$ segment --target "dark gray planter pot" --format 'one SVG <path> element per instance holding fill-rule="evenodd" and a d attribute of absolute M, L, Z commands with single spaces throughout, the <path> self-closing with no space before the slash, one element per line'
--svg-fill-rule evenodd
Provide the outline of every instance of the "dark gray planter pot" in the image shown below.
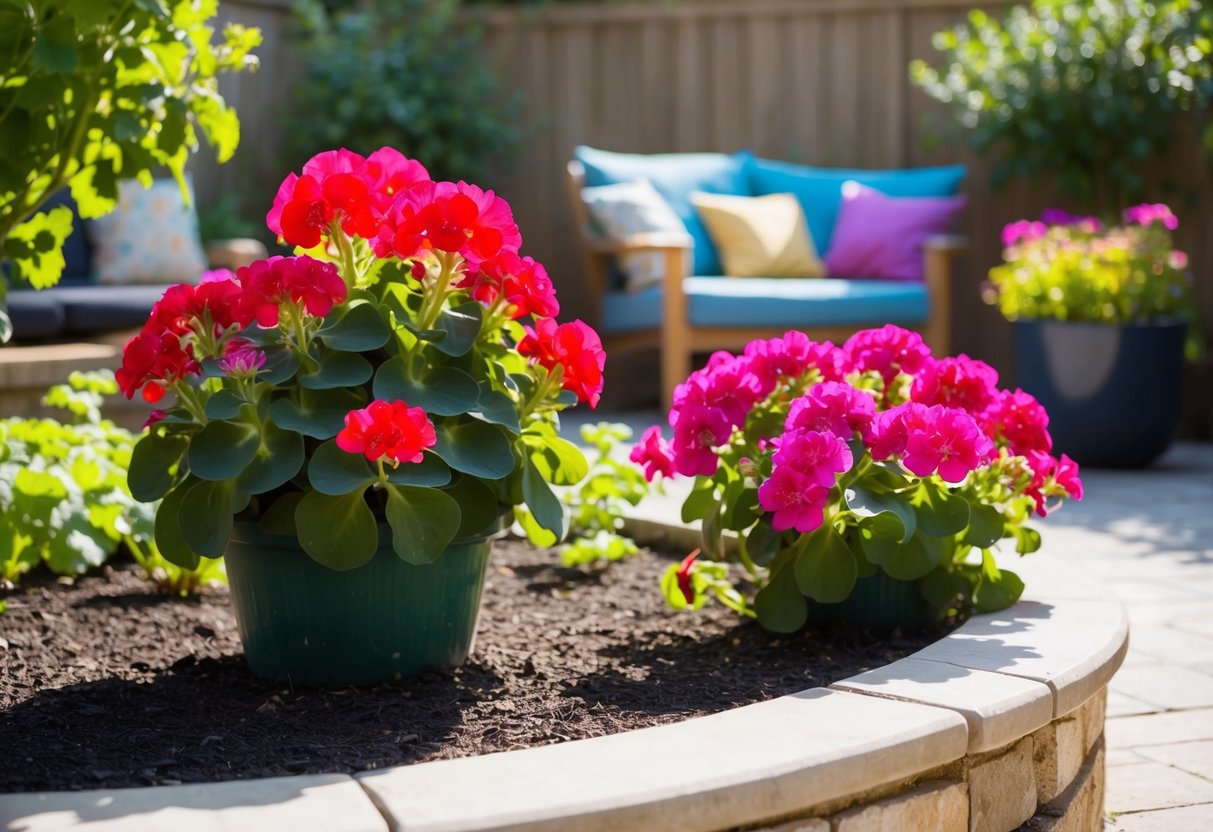
<path fill-rule="evenodd" d="M 1150 324 L 1112 324 L 1042 320 L 1015 323 L 1019 383 L 1022 389 L 1036 397 L 1049 413 L 1055 454 L 1067 453 L 1081 465 L 1120 468 L 1146 467 L 1169 447 L 1181 415 L 1183 360 L 1186 322 L 1179 320 Z"/>

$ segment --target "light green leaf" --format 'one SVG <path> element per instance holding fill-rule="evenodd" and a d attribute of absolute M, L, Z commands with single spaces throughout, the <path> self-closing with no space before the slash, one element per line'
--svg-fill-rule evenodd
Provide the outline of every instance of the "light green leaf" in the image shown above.
<path fill-rule="evenodd" d="M 567 517 L 562 504 L 534 465 L 528 459 L 524 464 L 522 483 L 523 496 L 527 507 L 539 526 L 555 535 L 557 541 L 563 539 L 567 531 Z"/>
<path fill-rule="evenodd" d="M 49 211 L 37 213 L 12 229 L 4 243 L 3 253 L 11 262 L 18 277 L 27 282 L 35 289 L 45 289 L 58 283 L 66 264 L 62 248 L 73 227 L 72 210 L 64 206 L 58 206 Z"/>
<path fill-rule="evenodd" d="M 854 557 L 845 541 L 829 524 L 822 526 L 808 537 L 795 562 L 794 571 L 797 586 L 804 595 L 820 603 L 838 603 L 845 600 L 851 593 L 857 577 L 857 568 Z"/>
<path fill-rule="evenodd" d="M 871 522 L 863 524 L 875 534 L 906 543 L 917 528 L 914 510 L 895 494 L 883 494 L 868 489 L 857 483 L 846 489 L 845 498 L 847 506 L 856 517 Z"/>
<path fill-rule="evenodd" d="M 359 489 L 340 496 L 325 495 L 319 492 L 308 492 L 300 501 L 294 514 L 299 543 L 307 554 L 321 564 L 335 570 L 346 571 L 363 565 L 373 558 L 378 547 L 379 536 L 375 519 L 364 498 L 363 490 Z"/>
<path fill-rule="evenodd" d="M 431 563 L 439 558 L 457 534 L 461 524 L 461 512 L 458 503 L 446 493 L 437 489 L 396 486 L 388 486 L 387 493 L 386 517 L 392 529 L 393 548 L 398 556 L 406 562 L 419 565 Z"/>
<path fill-rule="evenodd" d="M 901 580 L 916 580 L 925 576 L 942 563 L 953 547 L 952 538 L 941 538 L 928 536 L 919 530 L 908 543 L 898 546 L 892 558 L 881 563 L 885 572 L 892 577 Z"/>
<path fill-rule="evenodd" d="M 1003 535 L 1005 528 L 1005 521 L 1001 512 L 995 507 L 980 503 L 972 503 L 971 508 L 970 521 L 963 537 L 963 543 L 976 548 L 986 549 L 994 545 Z"/>
<path fill-rule="evenodd" d="M 948 488 L 930 480 L 923 480 L 917 489 L 908 495 L 916 516 L 918 528 L 927 535 L 938 537 L 952 536 L 964 530 L 969 525 L 970 503 L 961 496 L 952 492 Z"/>

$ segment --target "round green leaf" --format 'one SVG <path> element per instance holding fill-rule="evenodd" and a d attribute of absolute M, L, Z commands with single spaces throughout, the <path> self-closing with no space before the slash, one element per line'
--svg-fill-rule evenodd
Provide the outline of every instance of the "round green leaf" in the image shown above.
<path fill-rule="evenodd" d="M 321 440 L 331 439 L 343 428 L 346 415 L 352 410 L 360 409 L 366 405 L 365 395 L 359 390 L 339 389 L 313 390 L 301 388 L 298 392 L 299 402 L 290 397 L 281 398 L 273 402 L 269 411 L 269 418 L 279 427 Z"/>
<path fill-rule="evenodd" d="M 971 513 L 968 527 L 965 531 L 963 542 L 967 545 L 982 549 L 989 548 L 1002 538 L 1005 528 L 1005 522 L 1003 514 L 995 507 L 975 502 L 971 507 Z"/>
<path fill-rule="evenodd" d="M 374 304 L 367 302 L 349 306 L 340 316 L 329 320 L 319 332 L 319 336 L 326 346 L 333 350 L 351 352 L 362 352 L 380 348 L 391 338 L 391 331 Z"/>
<path fill-rule="evenodd" d="M 409 376 L 404 359 L 397 357 L 386 361 L 376 373 L 373 388 L 375 399 L 388 401 L 401 400 L 412 406 L 422 407 L 427 413 L 438 415 L 456 415 L 475 410 L 480 399 L 480 388 L 473 377 L 456 368 L 443 365 L 429 367 L 417 379 Z"/>
<path fill-rule="evenodd" d="M 797 586 L 800 592 L 819 603 L 838 603 L 845 600 L 851 593 L 857 577 L 857 568 L 854 557 L 844 539 L 829 525 L 824 525 L 811 535 L 795 561 L 794 572 Z"/>
<path fill-rule="evenodd" d="M 189 444 L 185 437 L 152 432 L 143 436 L 133 447 L 128 472 L 128 485 L 134 498 L 142 502 L 153 502 L 167 494 L 175 478 L 173 469 L 180 461 Z"/>
<path fill-rule="evenodd" d="M 470 414 L 490 423 L 500 425 L 516 435 L 521 430 L 519 419 L 514 400 L 504 393 L 494 390 L 485 383 L 481 383 L 479 399 L 475 409 Z"/>
<path fill-rule="evenodd" d="M 304 460 L 304 438 L 298 433 L 286 430 L 270 423 L 264 426 L 261 446 L 251 463 L 238 477 L 239 486 L 247 494 L 256 495 L 268 492 L 290 481 L 302 468 Z"/>
<path fill-rule="evenodd" d="M 332 496 L 339 496 L 362 490 L 377 478 L 369 463 L 363 455 L 347 453 L 339 448 L 334 440 L 329 440 L 316 449 L 308 466 L 308 480 L 315 489 L 322 494 Z"/>
<path fill-rule="evenodd" d="M 157 547 L 163 557 L 173 564 L 186 569 L 197 569 L 200 563 L 200 557 L 190 547 L 181 533 L 179 515 L 187 491 L 197 480 L 190 479 L 165 495 L 157 510 L 154 526 L 154 539 Z"/>
<path fill-rule="evenodd" d="M 221 389 L 209 397 L 203 409 L 208 420 L 225 420 L 232 419 L 239 415 L 241 409 L 247 402 L 232 390 L 228 389 Z"/>
<path fill-rule="evenodd" d="M 177 513 L 181 536 L 191 551 L 199 555 L 213 558 L 222 556 L 231 534 L 234 514 L 244 500 L 233 480 L 215 481 L 199 480 L 186 490 L 182 504 Z"/>
<path fill-rule="evenodd" d="M 439 487 L 447 485 L 451 481 L 452 473 L 448 465 L 435 455 L 427 452 L 423 456 L 421 461 L 416 463 L 400 463 L 395 469 L 388 467 L 388 481 L 394 484 L 407 486 L 430 487 Z"/>
<path fill-rule="evenodd" d="M 567 531 L 567 518 L 562 504 L 552 491 L 548 484 L 533 464 L 528 459 L 524 464 L 522 487 L 525 504 L 539 526 L 555 535 L 557 540 L 563 539 Z"/>
<path fill-rule="evenodd" d="M 925 479 L 917 489 L 909 495 L 910 501 L 913 506 L 918 528 L 926 534 L 935 537 L 945 537 L 957 534 L 965 529 L 969 525 L 970 505 L 968 501 L 946 487 Z"/>
<path fill-rule="evenodd" d="M 388 486 L 387 493 L 386 517 L 392 529 L 393 549 L 402 560 L 414 564 L 428 564 L 436 560 L 455 537 L 461 525 L 461 512 L 458 503 L 446 493 L 437 489 L 400 486 Z"/>
<path fill-rule="evenodd" d="M 470 350 L 479 335 L 483 320 L 483 308 L 478 301 L 469 301 L 452 308 L 445 308 L 441 311 L 435 324 L 436 328 L 444 333 L 446 337 L 433 341 L 434 348 L 448 355 L 455 357 L 464 355 Z"/>
<path fill-rule="evenodd" d="M 299 359 L 295 353 L 284 347 L 271 347 L 264 350 L 267 357 L 265 365 L 259 370 L 257 379 L 275 385 L 280 385 L 291 379 L 299 369 Z"/>
<path fill-rule="evenodd" d="M 916 529 L 917 525 L 913 509 L 896 494 L 875 492 L 857 483 L 846 489 L 845 498 L 847 506 L 856 517 L 861 519 L 870 518 L 871 522 L 865 525 L 875 534 L 893 539 L 903 543 L 908 541 Z"/>
<path fill-rule="evenodd" d="M 521 438 L 530 451 L 528 457 L 546 481 L 555 485 L 575 485 L 585 478 L 589 467 L 586 458 L 578 446 L 556 435 L 543 435 L 527 432 Z"/>
<path fill-rule="evenodd" d="M 451 487 L 445 490 L 459 505 L 461 513 L 461 523 L 455 539 L 463 539 L 486 534 L 496 524 L 499 513 L 499 505 L 493 492 L 482 480 L 466 475 L 460 475 Z"/>
<path fill-rule="evenodd" d="M 201 479 L 215 481 L 232 479 L 241 473 L 254 458 L 262 442 L 255 426 L 243 422 L 213 421 L 203 427 L 191 440 L 189 451 L 189 464 L 191 473 Z"/>
<path fill-rule="evenodd" d="M 433 449 L 449 466 L 457 471 L 485 479 L 499 479 L 507 476 L 514 470 L 515 460 L 510 441 L 500 427 L 476 420 L 459 422 L 447 422 L 436 427 L 437 442 Z"/>
<path fill-rule="evenodd" d="M 371 378 L 373 369 L 368 360 L 358 353 L 323 350 L 319 358 L 320 366 L 315 372 L 299 375 L 298 382 L 301 387 L 314 390 L 354 387 L 365 383 Z"/>
<path fill-rule="evenodd" d="M 295 523 L 295 513 L 299 503 L 304 496 L 302 492 L 288 492 L 278 497 L 264 512 L 258 520 L 258 528 L 265 533 L 297 537 L 297 531 Z"/>
<path fill-rule="evenodd" d="M 1023 581 L 1014 573 L 1008 570 L 998 568 L 990 552 L 983 552 L 981 577 L 973 593 L 973 600 L 976 610 L 982 613 L 995 611 L 1007 608 L 1016 602 L 1022 594 L 1024 587 Z"/>
<path fill-rule="evenodd" d="M 893 556 L 882 563 L 883 570 L 892 577 L 901 580 L 916 580 L 925 576 L 942 563 L 953 545 L 953 539 L 932 537 L 918 531 L 909 542 L 898 546 Z"/>
<path fill-rule="evenodd" d="M 359 567 L 373 558 L 378 547 L 378 531 L 374 516 L 364 498 L 363 488 L 340 496 L 327 495 L 317 492 L 309 492 L 300 500 L 295 512 L 295 521 L 299 542 L 307 554 L 321 564 L 335 570 L 344 571 Z"/>
<path fill-rule="evenodd" d="M 778 633 L 792 633 L 801 629 L 807 621 L 808 611 L 806 598 L 799 590 L 792 566 L 789 564 L 773 573 L 768 584 L 757 593 L 754 602 L 754 609 L 758 622 L 768 630 Z"/>

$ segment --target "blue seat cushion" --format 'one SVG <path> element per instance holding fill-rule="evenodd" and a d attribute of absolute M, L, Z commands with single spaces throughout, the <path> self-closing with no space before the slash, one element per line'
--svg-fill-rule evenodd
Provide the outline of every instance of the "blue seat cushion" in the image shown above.
<path fill-rule="evenodd" d="M 690 194 L 696 191 L 732 195 L 751 195 L 743 169 L 748 153 L 627 154 L 600 150 L 584 146 L 574 148 L 574 157 L 584 166 L 586 187 L 592 187 L 646 179 L 652 184 L 683 222 L 694 241 L 693 263 L 695 275 L 718 275 L 723 271 L 717 251 L 690 200 Z"/>
<path fill-rule="evenodd" d="M 166 285 L 145 284 L 133 285 L 75 287 L 58 287 L 46 290 L 46 294 L 54 296 L 63 307 L 65 315 L 64 334 L 79 335 L 112 332 L 142 327 L 147 321 L 151 308 L 167 289 Z"/>
<path fill-rule="evenodd" d="M 65 326 L 65 311 L 62 304 L 49 292 L 42 292 L 26 289 L 16 289 L 8 292 L 8 310 L 13 326 L 13 340 L 18 341 L 41 340 L 54 338 L 62 334 Z"/>
<path fill-rule="evenodd" d="M 968 169 L 963 165 L 906 169 L 869 170 L 840 168 L 819 168 L 757 158 L 747 153 L 744 168 L 748 184 L 754 194 L 792 193 L 797 197 L 805 213 L 814 242 L 820 255 L 826 256 L 841 203 L 843 182 L 853 180 L 893 197 L 943 197 L 955 195 Z"/>
<path fill-rule="evenodd" d="M 879 326 L 889 322 L 913 326 L 925 322 L 930 311 L 926 287 L 919 282 L 870 279 L 798 279 L 689 277 L 684 282 L 688 305 L 688 316 L 692 326 L 732 328 L 740 327 L 801 328 L 824 326 Z M 660 326 L 662 313 L 660 287 L 634 293 L 610 292 L 603 299 L 603 331 L 609 334 L 633 332 Z"/>

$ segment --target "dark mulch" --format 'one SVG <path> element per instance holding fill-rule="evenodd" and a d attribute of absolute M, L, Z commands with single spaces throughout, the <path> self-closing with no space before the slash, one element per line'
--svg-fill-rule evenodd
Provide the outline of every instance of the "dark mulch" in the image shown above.
<path fill-rule="evenodd" d="M 244 665 L 225 590 L 214 590 L 188 602 L 155 594 L 128 564 L 69 584 L 34 577 L 7 598 L 9 609 L 0 622 L 0 791 L 81 789 L 234 779 L 312 772 L 345 772 L 548 744 L 681 720 L 824 684 L 897 659 L 940 637 L 938 632 L 878 636 L 845 628 L 809 629 L 793 637 L 776 638 L 719 606 L 688 614 L 668 609 L 655 584 L 669 559 L 647 552 L 595 576 L 560 568 L 554 554 L 509 541 L 497 544 L 474 655 L 465 666 L 363 690 L 296 690 L 253 678 Z"/>

